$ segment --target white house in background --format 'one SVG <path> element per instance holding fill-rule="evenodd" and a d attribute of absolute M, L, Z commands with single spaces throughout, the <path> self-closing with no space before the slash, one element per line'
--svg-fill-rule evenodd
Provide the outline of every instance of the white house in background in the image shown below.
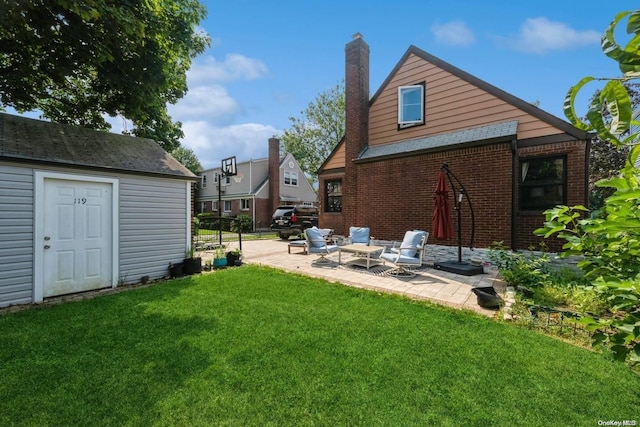
<path fill-rule="evenodd" d="M 306 178 L 297 160 L 289 152 L 280 157 L 279 149 L 280 141 L 276 138 L 269 138 L 269 157 L 237 163 L 237 175 L 224 177 L 221 182 L 218 181 L 221 174 L 221 167 L 204 170 L 198 173 L 200 179 L 195 199 L 196 213 L 219 213 L 222 208 L 221 215 L 234 217 L 241 214 L 249 216 L 253 219 L 254 229 L 269 229 L 273 213 L 279 205 L 311 204 L 316 205 L 318 200 L 316 192 Z M 217 206 L 220 199 L 222 206 Z"/>
<path fill-rule="evenodd" d="M 16 304 L 38 303 L 49 297 L 139 282 L 146 275 L 152 280 L 167 276 L 169 263 L 182 262 L 191 239 L 191 187 L 197 177 L 165 151 L 153 140 L 91 130 L 0 113 L 0 307 Z"/>

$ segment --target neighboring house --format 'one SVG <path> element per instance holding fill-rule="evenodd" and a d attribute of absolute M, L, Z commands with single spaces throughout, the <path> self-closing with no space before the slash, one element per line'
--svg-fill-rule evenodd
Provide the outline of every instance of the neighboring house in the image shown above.
<path fill-rule="evenodd" d="M 317 205 L 317 194 L 307 179 L 298 162 L 292 154 L 288 153 L 281 157 L 279 151 L 280 140 L 276 138 L 269 138 L 269 158 L 253 160 L 237 163 L 237 175 L 222 177 L 220 184 L 219 181 L 222 167 L 204 170 L 198 174 L 200 179 L 196 196 L 196 211 L 200 213 L 209 212 L 220 214 L 218 203 L 221 200 L 223 216 L 236 216 L 242 214 L 247 215 L 254 220 L 254 229 L 268 229 L 270 225 L 272 216 L 276 209 L 280 205 L 310 204 Z M 222 191 L 218 193 L 219 183 Z"/>
<path fill-rule="evenodd" d="M 190 242 L 191 187 L 196 177 L 152 140 L 91 130 L 0 113 L 0 306 L 38 302 L 48 297 L 139 282 L 144 275 L 152 280 L 167 276 L 169 263 L 182 262 Z"/>
<path fill-rule="evenodd" d="M 371 227 L 371 234 L 381 239 L 401 239 L 405 231 L 416 228 L 430 231 L 434 206 L 434 193 L 437 177 L 443 163 L 447 163 L 450 169 L 465 187 L 470 197 L 475 215 L 475 247 L 487 247 L 497 240 L 512 248 L 527 248 L 541 241 L 531 233 L 543 223 L 543 211 L 558 204 L 587 204 L 589 135 L 566 122 L 455 67 L 413 46 L 409 48 L 373 96 L 369 98 L 369 47 L 358 33 L 346 47 L 346 130 L 344 138 L 319 169 L 321 226 L 344 234 L 351 225 Z M 471 220 L 469 207 L 464 201 L 461 208 L 463 245 L 470 245 Z M 454 232 L 454 238 L 440 243 L 456 246 L 458 237 Z M 452 210 L 452 219 L 456 225 L 456 213 Z"/>

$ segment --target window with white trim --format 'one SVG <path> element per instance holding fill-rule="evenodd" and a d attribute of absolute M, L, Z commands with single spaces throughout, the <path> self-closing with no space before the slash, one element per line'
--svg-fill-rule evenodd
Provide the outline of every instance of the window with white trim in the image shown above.
<path fill-rule="evenodd" d="M 218 203 L 217 201 L 213 201 L 212 204 L 212 211 L 218 211 Z"/>
<path fill-rule="evenodd" d="M 425 95 L 424 97 L 425 87 L 424 83 L 414 85 L 404 86 L 398 87 L 398 129 L 424 124 L 425 110 L 424 105 Z"/>
<path fill-rule="evenodd" d="M 324 212 L 342 212 L 342 179 L 336 179 L 334 180 L 329 180 L 325 181 L 325 197 Z"/>
<path fill-rule="evenodd" d="M 205 174 L 204 173 L 201 177 L 201 186 L 202 188 L 206 188 L 207 184 L 207 175 Z"/>
<path fill-rule="evenodd" d="M 297 186 L 298 186 L 298 172 L 284 171 L 284 185 Z"/>
<path fill-rule="evenodd" d="M 219 174 L 218 172 L 214 172 L 213 176 L 214 178 L 214 183 L 217 184 L 219 179 Z"/>
<path fill-rule="evenodd" d="M 231 212 L 231 201 L 229 200 L 225 200 L 224 203 L 224 212 Z"/>
<path fill-rule="evenodd" d="M 249 210 L 249 199 L 241 199 L 241 210 L 245 211 Z"/>

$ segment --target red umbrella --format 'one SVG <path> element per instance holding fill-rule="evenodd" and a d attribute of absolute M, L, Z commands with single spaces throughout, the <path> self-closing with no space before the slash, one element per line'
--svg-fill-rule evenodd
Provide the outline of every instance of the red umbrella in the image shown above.
<path fill-rule="evenodd" d="M 435 205 L 432 222 L 432 232 L 436 239 L 443 240 L 453 237 L 453 227 L 451 221 L 451 207 L 448 195 L 448 188 L 446 175 L 444 171 L 440 171 L 437 182 L 434 199 Z"/>

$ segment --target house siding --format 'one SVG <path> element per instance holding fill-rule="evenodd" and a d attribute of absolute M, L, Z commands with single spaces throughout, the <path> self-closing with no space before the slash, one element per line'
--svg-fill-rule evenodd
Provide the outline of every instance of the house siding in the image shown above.
<path fill-rule="evenodd" d="M 432 230 L 436 179 L 443 163 L 447 163 L 451 172 L 460 180 L 470 198 L 475 221 L 471 217 L 471 209 L 465 197 L 460 210 L 462 245 L 485 248 L 500 240 L 505 246 L 521 249 L 539 245 L 542 240 L 532 232 L 544 224 L 543 210 L 531 212 L 519 208 L 520 159 L 561 155 L 566 158 L 566 201 L 568 205 L 587 204 L 587 173 L 589 142 L 587 133 L 414 47 L 410 48 L 371 99 L 361 97 L 361 82 L 368 79 L 369 67 L 362 60 L 363 56 L 354 55 L 356 45 L 363 52 L 362 39 L 348 42 L 345 49 L 345 81 L 347 126 L 343 144 L 332 152 L 319 171 L 321 204 L 327 180 L 342 178 L 342 213 L 320 211 L 320 225 L 325 228 L 333 228 L 337 234 L 345 234 L 349 226 L 368 226 L 375 237 L 386 240 L 400 240 L 406 230 L 417 229 Z M 425 83 L 425 124 L 398 129 L 398 86 Z M 461 132 L 484 127 L 504 127 L 508 122 L 518 125 L 507 133 L 480 133 L 467 140 L 460 137 Z M 550 250 L 557 251 L 563 243 L 557 239 L 549 239 L 544 242 Z M 445 245 L 458 245 L 457 236 L 455 232 L 453 238 L 436 242 Z M 457 211 L 452 210 L 451 218 L 457 230 Z M 368 114 L 362 114 L 361 105 L 369 106 Z M 362 152 L 363 144 L 371 149 Z M 473 222 L 476 226 L 471 240 Z M 432 141 L 445 141 L 438 145 Z"/>
<path fill-rule="evenodd" d="M 563 133 L 563 131 L 552 126 L 483 90 L 444 70 L 435 66 L 412 54 L 405 63 L 378 94 L 371 104 L 369 126 L 369 145 L 373 146 L 472 128 L 478 126 L 514 120 L 518 120 L 518 139 L 524 139 Z M 416 84 L 426 81 L 425 100 L 425 125 L 398 130 L 397 123 L 397 87 L 404 85 Z"/>
<path fill-rule="evenodd" d="M 33 173 L 31 169 L 0 165 L 0 307 L 16 304 L 31 303 L 33 294 L 33 202 L 34 198 Z"/>
<path fill-rule="evenodd" d="M 142 276 L 149 275 L 152 280 L 167 276 L 169 262 L 177 263 L 183 261 L 187 249 L 186 230 L 188 217 L 185 182 L 167 179 L 151 179 L 132 177 L 120 177 L 120 253 L 120 280 L 126 283 L 139 282 Z"/>

